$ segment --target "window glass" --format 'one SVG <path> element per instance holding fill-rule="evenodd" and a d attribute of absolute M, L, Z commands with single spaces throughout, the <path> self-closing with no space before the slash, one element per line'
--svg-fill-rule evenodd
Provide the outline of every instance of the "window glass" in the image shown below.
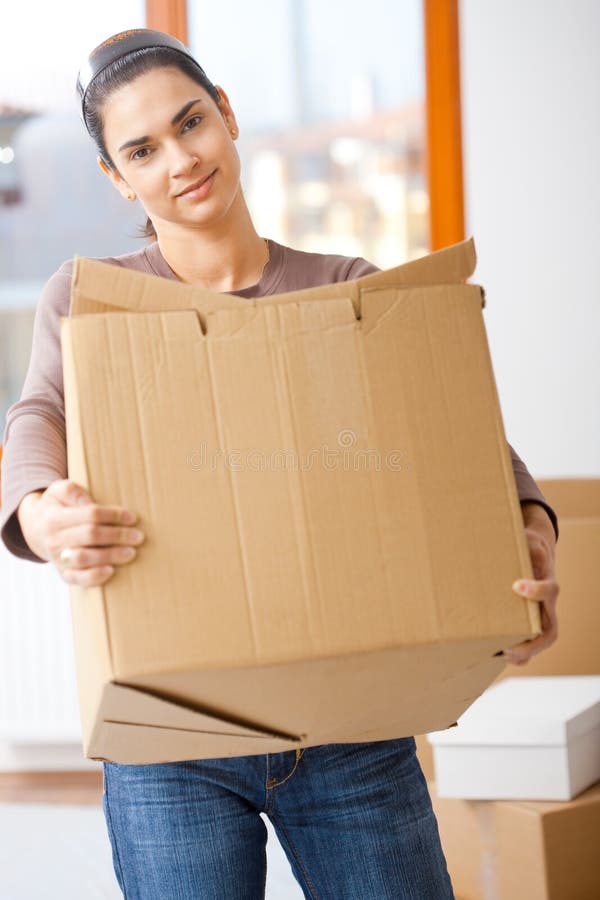
<path fill-rule="evenodd" d="M 3 423 L 8 406 L 18 400 L 29 360 L 34 310 L 43 284 L 64 260 L 76 255 L 102 256 L 134 250 L 142 244 L 136 229 L 145 221 L 142 212 L 121 199 L 97 166 L 95 150 L 79 117 L 74 84 L 80 64 L 96 45 L 115 32 L 145 25 L 145 0 L 105 0 L 90 14 L 77 0 L 57 0 L 49 4 L 11 3 L 3 13 L 0 34 L 0 414 Z"/>
<path fill-rule="evenodd" d="M 189 45 L 211 79 L 225 88 L 240 124 L 239 150 L 242 161 L 242 180 L 251 212 L 260 233 L 301 249 L 363 256 L 384 268 L 427 253 L 429 221 L 424 169 L 425 161 L 424 46 L 421 0 L 406 0 L 402 4 L 373 0 L 366 6 L 356 0 L 286 0 L 256 0 L 251 5 L 239 0 L 220 0 L 219 4 L 189 0 Z"/>

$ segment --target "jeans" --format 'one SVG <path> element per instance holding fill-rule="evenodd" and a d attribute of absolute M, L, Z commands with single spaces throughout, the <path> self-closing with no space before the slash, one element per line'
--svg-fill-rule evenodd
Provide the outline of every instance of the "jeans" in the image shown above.
<path fill-rule="evenodd" d="M 103 808 L 111 844 L 116 877 L 126 900 L 257 900 L 264 897 L 266 877 L 266 827 L 259 813 L 264 812 L 271 821 L 305 897 L 326 900 L 451 900 L 454 896 L 427 787 L 417 758 L 414 737 L 366 743 L 330 744 L 273 754 L 142 765 L 104 763 Z"/>

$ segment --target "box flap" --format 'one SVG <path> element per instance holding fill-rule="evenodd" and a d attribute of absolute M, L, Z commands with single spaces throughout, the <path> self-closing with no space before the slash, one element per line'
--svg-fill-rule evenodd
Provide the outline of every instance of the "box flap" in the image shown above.
<path fill-rule="evenodd" d="M 192 731 L 171 727 L 136 725 L 109 721 L 100 723 L 95 731 L 93 748 L 85 741 L 84 748 L 85 756 L 90 759 L 128 764 L 144 764 L 203 759 L 210 759 L 283 752 L 295 749 L 299 745 L 274 738 L 254 738 L 215 733 Z"/>
<path fill-rule="evenodd" d="M 173 672 L 155 676 L 138 676 L 136 684 L 105 684 L 94 728 L 84 745 L 87 757 L 139 763 L 194 758 L 273 752 L 326 743 L 384 740 L 451 724 L 504 664 L 497 658 L 489 655 L 494 645 L 490 640 L 449 646 L 440 652 L 434 647 L 353 655 L 339 659 L 314 660 L 281 666 L 205 672 Z M 298 725 L 298 734 L 290 734 L 290 726 Z M 407 681 L 414 683 L 414 690 L 406 691 Z"/>
<path fill-rule="evenodd" d="M 223 716 L 212 710 L 203 710 L 181 701 L 174 701 L 155 692 L 127 685 L 112 682 L 105 685 L 94 724 L 84 742 L 84 752 L 88 758 L 115 761 L 122 763 L 141 763 L 212 757 L 248 755 L 289 750 L 299 746 L 299 737 L 282 735 Z"/>
<path fill-rule="evenodd" d="M 134 686 L 112 682 L 105 686 L 99 711 L 99 717 L 104 721 L 122 724 L 172 728 L 206 734 L 219 734 L 234 737 L 262 739 L 280 738 L 292 746 L 304 736 L 276 733 L 271 729 L 228 717 L 216 710 L 202 709 L 198 705 L 162 696 L 158 692 Z"/>
<path fill-rule="evenodd" d="M 355 304 L 356 315 L 360 317 L 359 298 L 361 290 L 372 290 L 379 287 L 439 284 L 457 284 L 466 280 L 474 271 L 476 260 L 474 242 L 471 238 L 429 255 L 396 267 L 367 275 L 353 281 L 347 281 L 320 287 L 253 299 L 211 291 L 169 279 L 160 278 L 160 289 L 157 289 L 157 276 L 143 273 L 93 259 L 74 257 L 70 316 L 92 313 L 122 311 L 145 312 L 195 308 L 205 328 L 206 315 L 215 310 L 226 309 L 254 308 L 263 304 L 296 303 L 306 299 L 317 300 L 350 296 Z"/>
<path fill-rule="evenodd" d="M 443 746 L 493 746 L 562 745 L 596 727 L 600 722 L 600 676 L 533 676 L 528 678 L 507 678 L 491 687 L 460 717 L 457 727 L 451 731 L 434 732 L 428 735 L 431 744 Z"/>

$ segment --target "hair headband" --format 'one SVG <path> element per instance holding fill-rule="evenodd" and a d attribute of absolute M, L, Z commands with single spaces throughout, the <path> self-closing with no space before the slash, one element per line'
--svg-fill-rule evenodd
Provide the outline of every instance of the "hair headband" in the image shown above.
<path fill-rule="evenodd" d="M 99 73 L 116 60 L 136 50 L 153 47 L 165 47 L 177 51 L 188 58 L 206 75 L 201 67 L 184 44 L 172 36 L 163 32 L 151 29 L 133 29 L 118 33 L 110 37 L 94 49 L 80 69 L 76 85 L 81 101 L 81 109 L 83 115 L 86 93 L 90 84 Z"/>

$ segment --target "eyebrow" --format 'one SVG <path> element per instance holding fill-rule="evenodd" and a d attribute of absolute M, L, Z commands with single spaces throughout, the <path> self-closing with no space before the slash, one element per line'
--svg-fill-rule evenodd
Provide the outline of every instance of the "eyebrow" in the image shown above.
<path fill-rule="evenodd" d="M 186 103 L 172 119 L 171 121 L 171 125 L 176 125 L 184 118 L 187 113 L 195 104 L 203 102 L 202 98 L 197 98 Z M 117 149 L 119 153 L 127 149 L 149 142 L 152 138 L 148 135 L 143 136 L 126 142 Z"/>

